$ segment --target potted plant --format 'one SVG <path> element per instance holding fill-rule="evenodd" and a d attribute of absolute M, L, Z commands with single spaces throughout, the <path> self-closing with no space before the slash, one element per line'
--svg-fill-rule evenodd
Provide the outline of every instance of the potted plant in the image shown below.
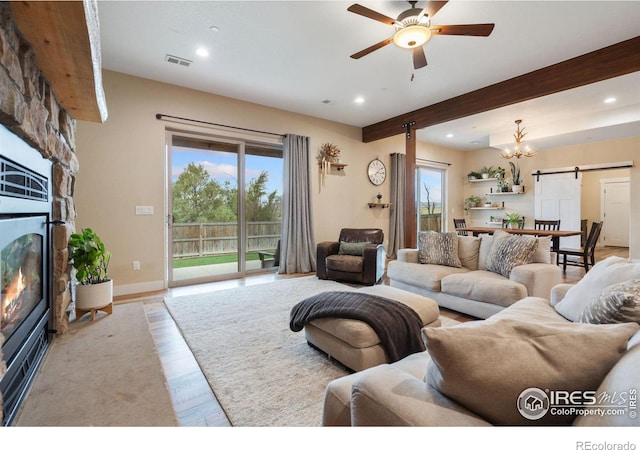
<path fill-rule="evenodd" d="M 465 210 L 475 207 L 479 205 L 481 201 L 481 197 L 474 195 L 472 195 L 467 198 L 466 198 L 464 202 L 465 206 Z"/>
<path fill-rule="evenodd" d="M 511 161 L 509 163 L 511 168 L 512 182 L 512 192 L 524 192 L 524 186 L 522 185 L 522 181 L 520 177 L 520 169 L 518 164 Z"/>
<path fill-rule="evenodd" d="M 467 175 L 469 180 L 474 180 L 479 179 L 481 178 L 481 174 L 478 172 L 474 171 L 470 171 Z"/>
<path fill-rule="evenodd" d="M 110 252 L 106 251 L 104 244 L 96 233 L 90 228 L 85 228 L 79 233 L 72 233 L 69 240 L 70 258 L 72 265 L 76 271 L 75 276 L 77 283 L 75 287 L 75 309 L 83 311 L 92 311 L 92 318 L 94 310 L 102 309 L 112 304 L 113 292 L 113 282 L 108 276 L 108 266 L 110 259 Z"/>
<path fill-rule="evenodd" d="M 519 227 L 519 223 L 521 219 L 521 217 L 519 213 L 513 212 L 511 213 L 506 213 L 505 216 L 505 220 L 507 223 L 507 227 L 511 229 L 516 229 Z"/>
<path fill-rule="evenodd" d="M 494 168 L 491 166 L 484 166 L 481 170 L 480 172 L 483 179 L 486 179 L 492 176 L 494 172 Z"/>

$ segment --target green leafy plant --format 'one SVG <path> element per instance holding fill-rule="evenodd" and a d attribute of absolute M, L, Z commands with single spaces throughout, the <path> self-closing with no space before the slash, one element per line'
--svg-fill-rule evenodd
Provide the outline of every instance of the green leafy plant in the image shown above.
<path fill-rule="evenodd" d="M 475 195 L 470 195 L 472 196 L 467 197 L 464 202 L 465 205 L 465 209 L 476 206 L 482 201 L 480 197 Z"/>
<path fill-rule="evenodd" d="M 499 167 L 495 168 L 493 175 L 499 180 L 503 180 L 506 172 L 505 168 L 498 166 Z"/>
<path fill-rule="evenodd" d="M 518 223 L 521 219 L 521 217 L 519 213 L 513 212 L 511 213 L 506 213 L 505 216 L 505 220 L 509 223 L 513 224 Z"/>
<path fill-rule="evenodd" d="M 79 233 L 72 233 L 69 240 L 70 254 L 70 259 L 73 266 L 76 270 L 76 278 L 79 283 L 84 285 L 101 283 L 109 281 L 108 274 L 108 266 L 111 254 L 105 250 L 105 246 L 97 234 L 91 228 L 85 228 Z"/>
<path fill-rule="evenodd" d="M 518 164 L 511 161 L 509 161 L 510 166 L 511 168 L 512 180 L 514 185 L 518 185 L 522 184 L 521 182 L 520 173 L 520 169 Z"/>
<path fill-rule="evenodd" d="M 470 171 L 467 175 L 469 179 L 477 179 L 481 178 L 481 173 L 474 171 Z"/>
<path fill-rule="evenodd" d="M 493 166 L 484 166 L 480 171 L 481 174 L 485 174 L 489 177 L 491 177 L 494 175 L 495 169 L 494 170 Z"/>

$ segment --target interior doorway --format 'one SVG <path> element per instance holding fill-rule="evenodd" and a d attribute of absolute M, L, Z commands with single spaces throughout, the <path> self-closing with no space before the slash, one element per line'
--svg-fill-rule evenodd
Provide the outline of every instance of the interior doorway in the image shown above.
<path fill-rule="evenodd" d="M 601 242 L 606 246 L 625 247 L 629 246 L 630 195 L 630 182 L 629 178 L 611 178 L 600 180 L 601 216 L 603 223 Z"/>

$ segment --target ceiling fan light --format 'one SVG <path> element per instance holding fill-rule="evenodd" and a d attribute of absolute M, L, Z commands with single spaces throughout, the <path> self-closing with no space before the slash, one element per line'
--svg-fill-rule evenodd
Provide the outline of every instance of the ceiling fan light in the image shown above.
<path fill-rule="evenodd" d="M 431 33 L 430 29 L 420 25 L 412 25 L 400 29 L 394 34 L 393 40 L 396 45 L 403 48 L 413 48 L 421 46 L 427 42 L 431 38 Z"/>

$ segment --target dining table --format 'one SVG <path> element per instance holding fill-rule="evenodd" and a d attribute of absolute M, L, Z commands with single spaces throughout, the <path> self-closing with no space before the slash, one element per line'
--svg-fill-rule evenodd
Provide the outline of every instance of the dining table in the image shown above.
<path fill-rule="evenodd" d="M 468 227 L 458 228 L 455 230 L 459 232 L 465 231 L 474 235 L 472 236 L 477 236 L 480 234 L 492 234 L 497 230 L 501 230 L 513 234 L 521 235 L 544 236 L 551 236 L 552 246 L 551 251 L 557 252 L 560 247 L 559 244 L 560 238 L 581 235 L 583 231 L 567 230 L 548 230 L 524 228 L 501 228 L 477 226 L 466 226 Z"/>

